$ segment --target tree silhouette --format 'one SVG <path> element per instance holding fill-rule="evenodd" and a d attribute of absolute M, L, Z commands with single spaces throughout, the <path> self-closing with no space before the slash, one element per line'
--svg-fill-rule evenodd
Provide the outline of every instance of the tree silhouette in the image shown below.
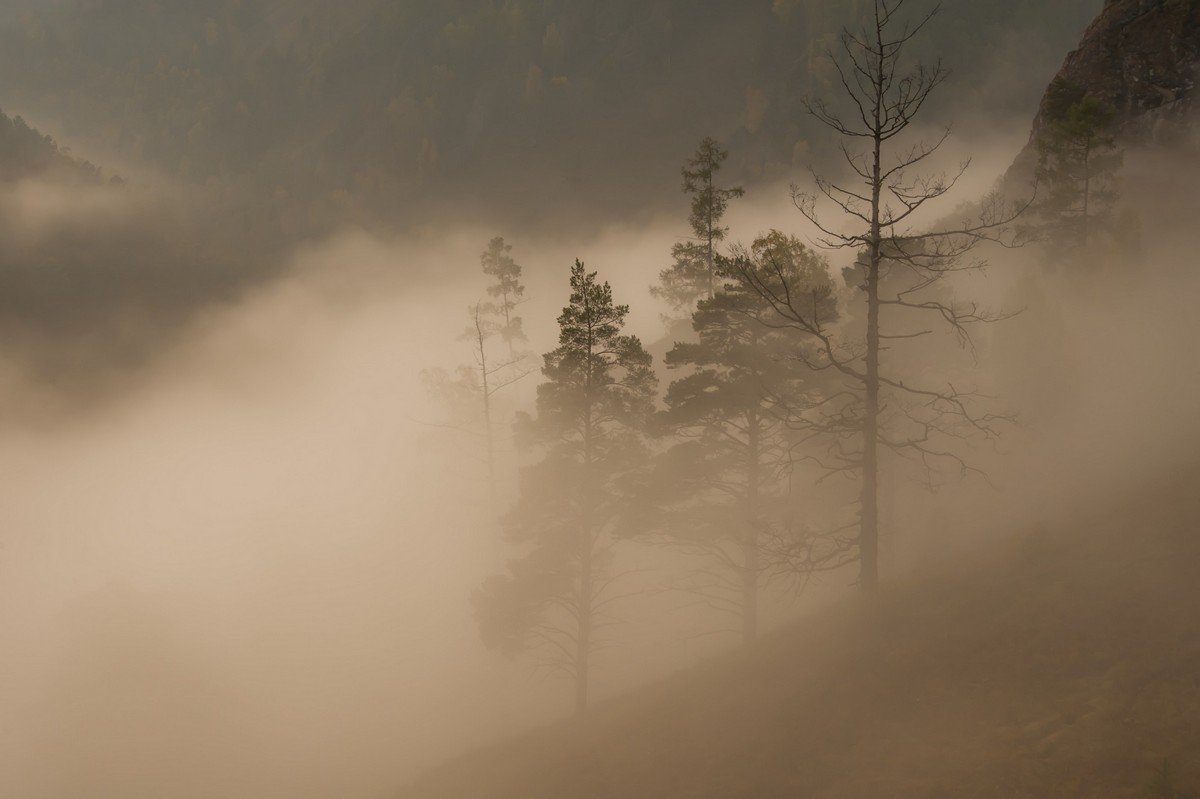
<path fill-rule="evenodd" d="M 435 426 L 460 431 L 483 442 L 483 458 L 486 466 L 489 498 L 493 512 L 497 511 L 499 500 L 499 470 L 496 435 L 497 394 L 530 374 L 521 364 L 523 355 L 514 359 L 494 358 L 489 349 L 489 342 L 502 328 L 484 309 L 485 303 L 479 302 L 468 308 L 470 324 L 460 338 L 471 343 L 473 364 L 459 366 L 453 373 L 441 368 L 423 370 L 422 378 L 429 396 L 438 402 L 447 418 Z"/>
<path fill-rule="evenodd" d="M 803 287 L 793 285 L 780 265 L 772 266 L 765 275 L 744 258 L 731 263 L 739 279 L 766 300 L 779 320 L 813 348 L 796 350 L 812 370 L 836 372 L 846 384 L 837 404 L 824 407 L 829 417 L 813 426 L 840 436 L 841 463 L 831 467 L 860 475 L 860 514 L 856 546 L 862 589 L 870 592 L 878 584 L 880 445 L 933 470 L 948 465 L 959 472 L 969 468 L 952 446 L 954 439 L 997 436 L 997 423 L 1006 417 L 977 408 L 978 392 L 949 383 L 929 383 L 916 369 L 908 370 L 894 354 L 887 365 L 880 358 L 906 341 L 933 335 L 937 325 L 951 331 L 962 346 L 971 346 L 971 326 L 1005 317 L 985 310 L 977 302 L 949 298 L 947 280 L 957 273 L 984 268 L 984 261 L 965 258 L 981 243 L 991 241 L 1011 246 L 1020 243 L 1011 226 L 1030 203 L 1005 204 L 997 195 L 988 196 L 974 217 L 932 232 L 914 227 L 923 208 L 950 193 L 969 165 L 966 161 L 948 175 L 914 173 L 947 141 L 949 130 L 930 142 L 905 143 L 901 137 L 915 124 L 929 98 L 948 76 L 942 65 L 905 67 L 905 49 L 937 13 L 937 7 L 912 22 L 902 18 L 908 0 L 873 0 L 862 28 L 842 31 L 839 57 L 830 53 L 842 90 L 844 109 L 837 109 L 821 100 L 806 101 L 810 114 L 841 137 L 841 151 L 854 179 L 844 185 L 814 173 L 815 193 L 792 190 L 796 207 L 817 230 L 816 243 L 823 248 L 856 252 L 859 257 L 847 277 L 858 286 L 863 330 L 850 336 Z M 826 222 L 818 206 L 830 205 L 843 223 Z"/>
<path fill-rule="evenodd" d="M 716 262 L 718 246 L 725 238 L 729 229 L 721 224 L 731 199 L 743 197 L 744 191 L 741 187 L 720 188 L 715 179 L 729 155 L 715 139 L 705 138 L 682 169 L 683 191 L 692 197 L 689 221 L 693 234 L 693 239 L 676 243 L 672 250 L 673 264 L 660 273 L 660 285 L 651 289 L 653 295 L 665 299 L 677 310 L 691 310 L 699 299 L 714 296 L 717 288 Z"/>
<path fill-rule="evenodd" d="M 819 376 L 791 357 L 793 338 L 785 328 L 768 325 L 774 315 L 769 304 L 749 284 L 734 281 L 710 298 L 701 300 L 692 318 L 696 341 L 677 343 L 666 357 L 667 366 L 685 373 L 669 385 L 659 422 L 675 441 L 659 460 L 649 487 L 655 509 L 648 522 L 673 544 L 703 555 L 704 565 L 688 576 L 681 587 L 698 594 L 712 607 L 738 616 L 744 644 L 754 640 L 758 631 L 760 590 L 783 564 L 777 556 L 795 547 L 801 526 L 787 490 L 795 438 L 787 421 L 798 405 L 813 403 Z M 819 295 L 821 304 L 832 304 L 832 288 L 827 262 L 795 238 L 774 230 L 756 239 L 744 256 L 764 271 L 766 262 L 779 266 L 789 285 Z M 764 272 L 763 281 L 779 282 Z"/>
<path fill-rule="evenodd" d="M 522 318 L 515 314 L 515 310 L 524 300 L 525 288 L 521 281 L 522 268 L 510 255 L 513 246 L 507 244 L 503 237 L 495 237 L 489 243 L 487 249 L 481 254 L 481 264 L 483 273 L 495 280 L 487 289 L 488 294 L 493 300 L 480 306 L 483 311 L 495 317 L 497 321 L 496 331 L 507 347 L 510 361 L 514 362 L 518 360 L 516 344 L 527 340 L 522 325 Z"/>
<path fill-rule="evenodd" d="M 519 498 L 505 519 L 506 538 L 526 548 L 524 556 L 510 564 L 507 573 L 489 578 L 473 596 L 476 617 L 486 645 L 509 652 L 537 649 L 542 665 L 567 673 L 574 681 L 576 710 L 581 713 L 587 704 L 592 656 L 601 644 L 599 634 L 613 623 L 609 610 L 619 597 L 613 590 L 619 575 L 612 570 L 617 527 L 628 493 L 625 477 L 645 461 L 642 431 L 652 411 L 656 382 L 649 355 L 636 337 L 622 334 L 629 306 L 614 304 L 611 290 L 577 260 L 570 273 L 570 302 L 559 317 L 559 346 L 544 356 L 544 381 L 537 390 L 536 416 L 519 416 L 517 424 L 519 444 L 542 452 L 542 460 L 522 471 Z"/>
<path fill-rule="evenodd" d="M 1044 126 L 1037 140 L 1039 159 L 1037 173 L 1039 181 L 1046 189 L 1038 207 L 1052 255 L 1078 260 L 1087 257 L 1097 232 L 1111 220 L 1111 212 L 1117 198 L 1116 175 L 1123 163 L 1123 155 L 1110 131 L 1116 112 L 1112 106 L 1088 94 L 1081 88 L 1057 78 L 1049 88 Z"/>

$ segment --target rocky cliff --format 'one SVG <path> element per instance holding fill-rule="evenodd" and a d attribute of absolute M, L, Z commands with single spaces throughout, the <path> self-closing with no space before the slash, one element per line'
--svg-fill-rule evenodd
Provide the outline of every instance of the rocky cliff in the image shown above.
<path fill-rule="evenodd" d="M 1200 148 L 1200 104 L 1195 91 L 1200 71 L 1200 0 L 1107 0 L 1102 11 L 1087 29 L 1078 48 L 1069 53 L 1056 77 L 1084 88 L 1090 94 L 1114 106 L 1118 136 L 1128 145 L 1167 145 Z M 1018 158 L 1008 178 L 1027 175 L 1036 160 L 1035 140 L 1044 125 L 1049 97 L 1047 93 L 1034 120 L 1029 144 Z"/>
<path fill-rule="evenodd" d="M 1102 12 L 1086 33 L 1080 47 L 1068 56 L 1059 74 L 1061 78 L 1085 87 L 1090 93 L 1107 101 L 1117 110 L 1118 122 L 1126 138 L 1145 141 L 1175 138 L 1188 132 L 1195 109 L 1194 93 L 1200 59 L 1200 0 L 1109 0 Z"/>

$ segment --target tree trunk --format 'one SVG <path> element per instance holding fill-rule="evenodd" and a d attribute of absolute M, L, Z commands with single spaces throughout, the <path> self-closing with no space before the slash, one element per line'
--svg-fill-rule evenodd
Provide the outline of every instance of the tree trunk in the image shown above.
<path fill-rule="evenodd" d="M 707 263 L 707 298 L 711 300 L 715 295 L 715 265 L 714 224 L 710 210 L 707 222 L 707 249 L 706 253 Z M 710 182 L 710 193 L 712 191 Z"/>
<path fill-rule="evenodd" d="M 582 715 L 588 705 L 589 670 L 592 624 L 592 568 L 591 533 L 586 524 L 581 537 L 583 542 L 581 556 L 579 610 L 575 672 L 575 711 L 577 715 Z"/>
<path fill-rule="evenodd" d="M 1084 256 L 1086 259 L 1089 242 L 1090 210 L 1090 146 L 1086 146 L 1083 159 L 1084 167 L 1083 205 L 1082 216 L 1082 247 Z"/>
<path fill-rule="evenodd" d="M 490 505 L 493 515 L 497 510 L 497 496 L 494 433 L 492 418 L 490 378 L 486 354 L 485 337 L 480 319 L 480 310 L 477 304 L 475 311 L 475 322 L 479 357 L 485 430 L 486 451 Z"/>
<path fill-rule="evenodd" d="M 575 664 L 575 713 L 580 716 L 585 711 L 588 703 L 589 673 L 593 616 L 593 512 L 595 496 L 592 473 L 593 459 L 593 440 L 592 361 L 594 349 L 594 335 L 589 322 L 587 364 L 585 379 L 585 394 L 586 400 L 583 436 L 583 463 L 582 510 L 580 522 L 579 587 Z"/>
<path fill-rule="evenodd" d="M 760 431 L 757 417 L 752 413 L 749 419 L 747 446 L 748 459 L 745 531 L 742 539 L 743 543 L 742 627 L 743 644 L 748 645 L 756 639 L 758 630 L 760 559 L 759 555 L 758 512 L 760 485 Z"/>
<path fill-rule="evenodd" d="M 510 359 L 509 365 L 511 366 L 515 361 L 515 348 L 512 336 L 511 313 L 511 307 L 508 292 L 504 289 L 502 297 L 505 321 L 505 337 L 507 342 Z"/>
<path fill-rule="evenodd" d="M 495 460 L 495 449 L 491 407 L 487 384 L 487 378 L 485 373 L 484 401 L 484 418 L 486 431 L 486 449 L 490 504 L 493 515 L 498 508 L 496 467 Z"/>
<path fill-rule="evenodd" d="M 878 583 L 878 480 L 879 474 L 878 451 L 880 317 L 879 281 L 882 252 L 881 242 L 882 144 L 882 118 L 884 98 L 883 47 L 881 43 L 879 55 L 879 71 L 877 75 L 874 126 L 871 219 L 869 258 L 866 278 L 867 314 L 863 443 L 859 554 L 860 558 L 860 587 L 865 592 L 873 592 Z"/>
<path fill-rule="evenodd" d="M 871 262 L 868 269 L 867 282 L 868 305 L 865 404 L 863 427 L 863 445 L 860 538 L 860 578 L 862 590 L 872 592 L 878 584 L 878 550 L 879 540 L 878 519 L 879 465 L 878 452 L 879 376 L 879 242 L 876 233 L 872 246 Z"/>

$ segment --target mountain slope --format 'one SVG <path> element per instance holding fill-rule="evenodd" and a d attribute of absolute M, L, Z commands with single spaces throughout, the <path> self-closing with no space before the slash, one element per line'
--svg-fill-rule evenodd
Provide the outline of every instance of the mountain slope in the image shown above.
<path fill-rule="evenodd" d="M 1115 108 L 1114 130 L 1127 145 L 1200 147 L 1200 128 L 1195 89 L 1200 76 L 1200 0 L 1107 0 L 1102 11 L 1088 27 L 1077 47 L 1068 54 L 1055 79 L 1085 89 L 1088 94 L 1102 100 Z M 1023 185 L 1031 176 L 1037 160 L 1036 141 L 1044 125 L 1051 97 L 1048 90 L 1040 103 L 1029 140 L 1005 179 L 1013 185 Z"/>
<path fill-rule="evenodd" d="M 0 182 L 9 182 L 30 178 L 53 179 L 69 181 L 98 182 L 101 178 L 100 169 L 91 164 L 74 159 L 48 136 L 31 127 L 20 117 L 10 117 L 0 111 Z"/>
<path fill-rule="evenodd" d="M 235 294 L 246 286 L 277 273 L 282 266 L 261 226 L 239 208 L 195 201 L 188 204 L 176 196 L 153 192 L 73 156 L 67 149 L 17 116 L 0 115 L 0 339 L 6 366 L 19 368 L 25 378 L 86 400 L 92 398 L 92 390 L 108 384 L 118 369 L 136 366 L 168 344 L 198 310 Z M 20 424 L 21 391 L 0 392 L 4 424 Z"/>
<path fill-rule="evenodd" d="M 1194 93 L 1200 61 L 1200 3 L 1195 0 L 1108 0 L 1103 11 L 1086 32 L 1079 48 L 1069 55 L 1059 73 L 1059 79 L 1088 88 L 1089 92 L 1112 105 L 1117 110 L 1117 123 L 1127 138 L 1139 138 L 1145 141 L 1170 139 L 1188 125 L 1194 110 Z M 1040 126 L 1044 113 L 1044 104 L 1034 128 Z"/>
<path fill-rule="evenodd" d="M 1156 768 L 1170 757 L 1182 785 L 1200 786 L 1200 586 L 1194 571 L 1200 551 L 1200 504 L 1193 471 L 1079 514 L 1070 526 L 1029 533 L 1021 544 L 957 575 L 887 592 L 873 605 L 856 601 L 774 636 L 748 654 L 727 657 L 593 710 L 588 718 L 553 727 L 450 763 L 401 793 L 405 799 L 527 799 L 824 797 L 842 799 L 1069 797 L 1143 797 Z"/>
<path fill-rule="evenodd" d="M 613 0 L 410 2 L 304 0 L 210 0 L 204 3 L 164 3 L 153 0 L 64 0 L 53 4 L 32 4 L 0 20 L 0 101 L 52 123 L 63 136 L 112 162 L 132 162 L 198 181 L 248 177 L 269 196 L 286 195 L 322 221 L 344 213 L 333 195 L 350 194 L 360 204 L 353 216 L 395 219 L 430 196 L 541 219 L 549 209 L 602 208 L 623 213 L 675 192 L 679 164 L 704 134 L 729 140 L 737 179 L 776 178 L 821 152 L 826 137 L 812 127 L 799 101 L 806 92 L 827 93 L 836 83 L 822 54 L 857 7 L 857 0 Z M 931 30 L 925 54 L 940 53 L 957 72 L 946 93 L 946 122 L 981 114 L 993 120 L 1028 111 L 1053 64 L 1099 7 L 1099 0 L 1017 1 L 1000 6 L 986 0 L 948 3 Z"/>

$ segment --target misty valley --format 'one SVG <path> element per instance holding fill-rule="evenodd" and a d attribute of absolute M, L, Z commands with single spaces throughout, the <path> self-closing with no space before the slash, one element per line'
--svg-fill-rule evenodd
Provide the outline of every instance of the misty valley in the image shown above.
<path fill-rule="evenodd" d="M 399 799 L 904 799 L 1200 799 L 1200 324 L 1194 235 L 1200 177 L 1200 0 L 605 0 L 54 0 L 0 0 L 0 797 L 19 799 L 293 799 L 390 796 Z"/>

